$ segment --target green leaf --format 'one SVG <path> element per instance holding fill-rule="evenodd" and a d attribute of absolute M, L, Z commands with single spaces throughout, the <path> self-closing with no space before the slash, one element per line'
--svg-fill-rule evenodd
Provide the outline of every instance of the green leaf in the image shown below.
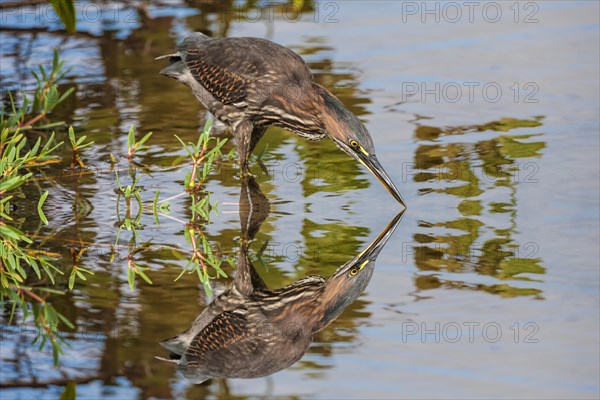
<path fill-rule="evenodd" d="M 157 204 L 158 204 L 159 191 L 157 188 L 157 190 L 154 197 L 152 205 L 152 210 L 155 220 L 157 226 L 159 225 L 158 218 Z"/>
<path fill-rule="evenodd" d="M 137 272 L 148 284 L 152 284 L 152 282 L 148 276 L 140 269 L 138 268 Z"/>
<path fill-rule="evenodd" d="M 52 6 L 64 25 L 66 30 L 69 34 L 73 34 L 76 29 L 76 17 L 75 4 L 73 0 L 49 0 Z M 55 59 L 57 60 L 57 52 L 55 49 Z"/>
<path fill-rule="evenodd" d="M 57 104 L 61 103 L 62 102 L 68 97 L 75 91 L 75 88 L 72 87 L 72 88 L 67 89 L 60 97 L 57 102 Z"/>
<path fill-rule="evenodd" d="M 189 149 L 188 147 L 180 137 L 176 135 L 174 135 L 182 145 L 184 149 L 192 159 L 194 157 L 192 153 Z"/>
<path fill-rule="evenodd" d="M 69 381 L 59 399 L 60 400 L 76 400 L 76 386 L 75 382 L 71 381 Z"/>
<path fill-rule="evenodd" d="M 37 279 L 41 279 L 41 273 L 37 263 L 35 260 L 36 259 L 31 258 L 29 261 L 29 263 L 32 268 L 36 274 L 36 276 L 39 278 Z"/>
<path fill-rule="evenodd" d="M 163 201 L 159 206 L 159 209 L 162 213 L 167 214 L 171 213 L 169 208 L 171 204 L 171 203 L 167 201 Z"/>
<path fill-rule="evenodd" d="M 131 125 L 129 130 L 128 137 L 128 148 L 132 148 L 134 146 L 135 142 L 135 129 L 134 125 Z"/>
<path fill-rule="evenodd" d="M 52 68 L 53 72 L 57 71 L 59 67 L 59 61 L 58 50 L 55 48 L 53 52 L 53 61 Z M 52 4 L 52 1 L 51 2 Z"/>
<path fill-rule="evenodd" d="M 32 148 L 30 152 L 30 153 L 32 157 L 36 155 L 38 150 L 41 143 L 41 137 L 39 137 L 35 144 Z"/>
<path fill-rule="evenodd" d="M 184 179 L 184 183 L 185 187 L 192 187 L 194 186 L 194 182 L 191 182 L 192 175 L 191 173 L 187 173 Z"/>
<path fill-rule="evenodd" d="M 138 143 L 138 147 L 140 147 L 152 136 L 153 132 L 148 132 Z"/>
<path fill-rule="evenodd" d="M 209 297 L 212 296 L 212 288 L 211 288 L 209 279 L 205 279 L 203 283 L 204 289 L 206 293 Z"/>
<path fill-rule="evenodd" d="M 74 325 L 66 317 L 59 313 L 57 313 L 58 318 L 69 328 L 72 329 L 74 329 Z"/>
<path fill-rule="evenodd" d="M 78 276 L 81 280 L 86 281 L 87 279 L 85 275 L 78 269 L 76 271 L 77 276 Z"/>
<path fill-rule="evenodd" d="M 84 142 L 87 137 L 88 136 L 84 135 L 82 136 L 78 139 L 76 143 L 78 147 L 78 149 L 80 145 Z"/>
<path fill-rule="evenodd" d="M 15 239 L 15 240 L 24 241 L 28 243 L 32 243 L 32 240 L 30 239 L 17 229 L 8 225 L 0 224 L 0 234 L 5 237 L 9 237 Z"/>
<path fill-rule="evenodd" d="M 42 65 L 38 65 L 39 69 L 42 76 L 42 81 L 48 81 L 48 77 L 46 72 Z"/>
<path fill-rule="evenodd" d="M 69 138 L 71 143 L 73 147 L 74 149 L 76 145 L 76 141 L 73 127 L 71 126 L 69 126 L 68 133 Z"/>
<path fill-rule="evenodd" d="M 43 205 L 48 195 L 48 191 L 47 191 L 43 193 L 38 202 L 37 210 L 41 220 L 43 221 L 45 225 L 48 225 L 48 221 L 43 211 Z"/>
<path fill-rule="evenodd" d="M 44 102 L 43 107 L 44 112 L 48 112 L 52 110 L 56 105 L 58 101 L 59 97 L 58 91 L 56 87 L 56 85 L 52 84 L 54 85 L 51 85 L 44 98 Z"/>
<path fill-rule="evenodd" d="M 128 267 L 128 281 L 130 288 L 131 291 L 135 290 L 134 289 L 135 274 L 134 270 L 130 267 L 129 269 Z"/>
<path fill-rule="evenodd" d="M 60 354 L 62 354 L 62 350 L 59 343 L 55 341 L 52 341 L 53 361 L 55 366 L 58 366 L 58 362 Z"/>
<path fill-rule="evenodd" d="M 212 126 L 213 122 L 212 118 L 208 118 L 205 124 L 203 131 L 205 134 L 209 134 Z"/>
<path fill-rule="evenodd" d="M 29 178 L 32 174 L 33 173 L 28 173 L 28 174 L 21 176 L 16 176 L 3 182 L 0 182 L 0 192 L 7 192 L 19 186 Z"/>
<path fill-rule="evenodd" d="M 73 291 L 74 285 L 76 274 L 76 269 L 73 269 L 70 275 L 68 283 L 68 288 Z"/>

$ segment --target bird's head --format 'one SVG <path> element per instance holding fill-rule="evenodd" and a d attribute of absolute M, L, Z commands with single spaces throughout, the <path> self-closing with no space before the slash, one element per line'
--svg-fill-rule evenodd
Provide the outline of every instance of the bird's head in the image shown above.
<path fill-rule="evenodd" d="M 334 96 L 325 89 L 320 87 L 321 95 L 323 99 L 323 113 L 321 117 L 323 124 L 323 129 L 339 148 L 367 168 L 384 186 L 402 206 L 406 206 L 397 188 L 376 157 L 373 141 L 368 131 L 362 122 L 351 112 Z"/>
<path fill-rule="evenodd" d="M 342 313 L 344 309 L 357 299 L 367 286 L 372 276 L 376 260 L 379 254 L 392 235 L 401 220 L 404 210 L 399 213 L 373 241 L 361 252 L 337 270 L 326 282 L 323 291 L 321 304 L 324 308 L 323 318 L 321 322 L 321 326 L 325 326 Z"/>

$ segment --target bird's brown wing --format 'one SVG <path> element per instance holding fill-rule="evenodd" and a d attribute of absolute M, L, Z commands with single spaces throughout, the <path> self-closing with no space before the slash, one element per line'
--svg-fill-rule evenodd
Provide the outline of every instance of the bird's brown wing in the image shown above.
<path fill-rule="evenodd" d="M 186 363 L 191 364 L 208 362 L 207 358 L 212 358 L 227 359 L 229 355 L 236 355 L 242 358 L 251 353 L 258 347 L 258 343 L 251 333 L 248 321 L 245 315 L 237 310 L 221 313 L 199 333 L 194 337 L 185 353 Z"/>
<path fill-rule="evenodd" d="M 264 91 L 273 90 L 270 86 L 279 81 L 291 84 L 301 83 L 312 79 L 312 73 L 300 56 L 285 47 L 266 40 L 255 38 L 222 38 L 209 40 L 184 42 L 180 52 L 187 67 L 198 82 L 219 101 L 225 104 L 231 104 L 245 101 L 247 97 L 256 87 L 257 82 L 267 86 Z"/>
<path fill-rule="evenodd" d="M 258 311 L 243 310 L 238 309 L 218 315 L 202 332 L 193 339 L 185 355 L 185 362 L 181 367 L 183 371 L 214 377 L 245 378 L 254 378 L 268 375 L 291 365 L 300 359 L 310 345 L 312 338 L 312 332 L 302 325 L 292 324 L 281 325 L 267 319 Z"/>

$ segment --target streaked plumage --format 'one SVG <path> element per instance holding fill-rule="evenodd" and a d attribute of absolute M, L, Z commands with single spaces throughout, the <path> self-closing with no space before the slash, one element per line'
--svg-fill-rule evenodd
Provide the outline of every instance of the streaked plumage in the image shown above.
<path fill-rule="evenodd" d="M 400 213 L 367 248 L 341 267 L 328 280 L 318 276 L 309 276 L 280 289 L 269 290 L 246 255 L 246 240 L 242 244 L 234 284 L 214 300 L 197 318 L 190 329 L 160 343 L 171 352 L 172 362 L 176 363 L 185 376 L 198 382 L 214 377 L 241 378 L 254 378 L 268 375 L 290 366 L 301 358 L 310 345 L 314 334 L 324 328 L 342 313 L 344 309 L 358 298 L 370 281 L 377 256 L 402 218 Z"/>
<path fill-rule="evenodd" d="M 257 38 L 222 38 L 212 39 L 200 33 L 194 33 L 182 41 L 175 53 L 159 57 L 169 59 L 171 64 L 162 70 L 161 74 L 173 78 L 190 87 L 198 100 L 217 118 L 230 127 L 235 137 L 242 171 L 246 175 L 248 158 L 269 125 L 277 125 L 310 140 L 319 140 L 329 136 L 338 147 L 363 165 L 376 176 L 400 203 L 405 204 L 390 178 L 377 160 L 372 139 L 363 123 L 326 89 L 314 81 L 312 73 L 302 58 L 288 48 L 266 40 Z"/>

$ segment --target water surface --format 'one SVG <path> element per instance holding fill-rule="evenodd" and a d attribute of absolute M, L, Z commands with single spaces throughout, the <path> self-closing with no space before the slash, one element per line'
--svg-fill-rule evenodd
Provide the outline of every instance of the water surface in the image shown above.
<path fill-rule="evenodd" d="M 102 9 L 102 18 L 85 17 L 74 37 L 63 36 L 58 22 L 3 14 L 0 48 L 2 97 L 10 88 L 32 88 L 31 68 L 50 62 L 55 45 L 72 70 L 64 87 L 75 86 L 78 94 L 55 112 L 96 143 L 83 156 L 92 173 L 67 176 L 62 169 L 48 168 L 47 177 L 27 187 L 28 198 L 16 212 L 19 226 L 37 239 L 36 247 L 62 255 L 58 263 L 67 274 L 75 261 L 95 274 L 71 292 L 49 298 L 76 326 L 57 372 L 52 367 L 52 355 L 29 344 L 35 333 L 19 324 L 4 325 L 0 368 L 2 399 L 57 398 L 68 380 L 76 381 L 78 398 L 208 398 L 267 397 L 338 398 L 597 398 L 600 392 L 598 223 L 599 181 L 599 10 L 597 2 L 520 2 L 518 16 L 509 3 L 498 3 L 502 13 L 497 21 L 477 7 L 471 19 L 466 5 L 458 1 L 461 18 L 438 2 L 439 14 L 425 14 L 417 2 L 307 2 L 302 13 L 261 3 L 248 9 L 238 2 L 227 7 L 201 2 L 176 1 L 149 7 L 150 19 L 142 19 L 134 9 Z M 158 188 L 162 199 L 179 194 L 188 166 L 177 162 L 185 154 L 173 134 L 194 142 L 207 116 L 187 88 L 157 74 L 163 64 L 153 58 L 171 51 L 178 39 L 195 30 L 215 36 L 257 36 L 275 41 L 298 51 L 313 70 L 317 81 L 331 89 L 365 123 L 374 138 L 379 157 L 410 207 L 381 256 L 367 291 L 316 339 L 304 358 L 292 367 L 267 378 L 248 380 L 215 379 L 195 386 L 153 356 L 165 354 L 158 342 L 186 328 L 208 301 L 195 274 L 174 281 L 188 260 L 192 248 L 184 233 L 191 206 L 185 197 L 174 199 L 169 217 L 161 216 L 157 225 L 151 213 L 143 213 L 135 236 L 125 229 L 114 242 L 124 215 L 116 213 L 116 184 L 109 160 L 111 153 L 125 169 L 129 125 L 135 125 L 139 133 L 153 131 L 150 150 L 141 154 L 143 198 L 149 204 Z M 255 161 L 251 167 L 270 204 L 270 213 L 249 248 L 257 269 L 269 287 L 281 287 L 312 273 L 327 276 L 361 250 L 395 215 L 399 206 L 378 182 L 328 141 L 312 143 L 272 127 L 257 147 L 264 169 Z M 226 161 L 206 185 L 219 210 L 201 230 L 223 257 L 235 258 L 239 249 L 239 178 L 232 161 Z M 127 282 L 127 257 L 134 249 L 136 262 L 147 267 L 153 286 L 138 279 L 132 292 Z M 40 189 L 51 191 L 45 208 L 51 224 L 43 227 L 33 213 Z M 214 281 L 216 290 L 229 280 Z"/>

